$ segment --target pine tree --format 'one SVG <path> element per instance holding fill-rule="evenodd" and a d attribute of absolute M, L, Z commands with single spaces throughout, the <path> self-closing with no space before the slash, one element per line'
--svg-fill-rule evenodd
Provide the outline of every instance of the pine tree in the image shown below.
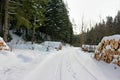
<path fill-rule="evenodd" d="M 22 29 L 20 28 L 24 27 L 26 31 L 25 38 L 26 36 L 26 40 L 28 36 L 30 36 L 32 43 L 32 45 L 35 40 L 35 35 L 36 31 L 35 33 L 37 27 L 39 26 L 40 28 L 40 26 L 43 22 L 44 20 L 44 16 L 43 11 L 44 13 L 44 7 L 43 9 L 42 4 L 45 3 L 46 5 L 47 1 L 48 0 L 28 0 L 30 1 L 26 0 L 21 0 L 17 1 L 17 6 L 16 13 L 15 18 L 16 16 L 16 24 L 17 28 Z M 30 32 L 31 33 L 32 30 L 32 34 L 27 34 Z"/>
<path fill-rule="evenodd" d="M 36 0 L 32 1 L 33 6 L 32 4 L 32 14 L 34 19 L 33 22 L 33 27 L 32 40 L 32 44 L 33 44 L 35 40 L 35 36 L 37 25 L 35 24 L 40 23 L 38 25 L 40 28 L 41 24 L 43 24 L 45 18 L 43 13 L 44 13 L 45 10 L 42 5 L 43 3 L 47 3 L 47 0 Z"/>
<path fill-rule="evenodd" d="M 119 10 L 115 18 L 114 19 L 114 28 L 113 31 L 114 29 L 114 34 L 120 34 L 120 12 Z"/>
<path fill-rule="evenodd" d="M 67 42 L 71 42 L 71 39 L 73 38 L 71 38 L 73 34 L 72 27 L 72 25 L 69 19 L 68 12 L 64 3 L 62 0 L 51 0 L 51 2 L 50 0 L 47 8 L 46 17 L 46 21 L 45 25 L 46 23 L 45 27 L 47 28 L 46 31 L 47 34 L 51 35 L 53 41 L 54 40 L 61 40 Z"/>

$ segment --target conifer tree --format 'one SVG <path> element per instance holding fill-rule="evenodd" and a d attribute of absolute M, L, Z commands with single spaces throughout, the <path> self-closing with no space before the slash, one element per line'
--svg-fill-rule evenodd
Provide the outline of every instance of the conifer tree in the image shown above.
<path fill-rule="evenodd" d="M 50 0 L 47 8 L 46 17 L 46 21 L 45 25 L 46 23 L 45 27 L 47 28 L 47 34 L 51 35 L 53 41 L 54 40 L 61 40 L 66 42 L 70 42 L 72 38 L 71 38 L 73 34 L 72 29 L 72 25 L 69 19 L 68 12 L 64 3 L 62 0 Z"/>

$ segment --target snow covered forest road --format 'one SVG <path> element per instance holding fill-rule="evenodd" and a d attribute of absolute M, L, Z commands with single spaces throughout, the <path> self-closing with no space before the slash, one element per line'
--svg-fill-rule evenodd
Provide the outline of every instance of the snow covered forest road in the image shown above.
<path fill-rule="evenodd" d="M 32 71 L 31 72 L 31 73 L 27 75 L 28 76 L 24 78 L 24 80 L 110 80 L 110 78 L 108 79 L 107 78 L 105 75 L 105 73 L 103 73 L 100 67 L 100 66 L 95 63 L 96 62 L 95 60 L 91 58 L 92 57 L 84 54 L 86 53 L 81 53 L 80 49 L 76 48 L 72 49 L 71 48 L 51 54 L 48 56 L 47 57 L 44 61 L 39 64 L 37 68 Z"/>
<path fill-rule="evenodd" d="M 60 50 L 58 51 L 52 48 L 47 51 L 47 46 L 42 44 L 33 44 L 33 46 L 30 42 L 26 42 L 19 37 L 11 33 L 12 37 L 13 35 L 13 40 L 9 43 L 7 44 L 11 45 L 12 49 L 12 51 L 1 51 L 0 54 L 0 80 L 119 80 L 120 78 L 120 67 L 117 66 L 113 64 L 108 64 L 102 61 L 96 61 L 93 57 L 94 53 L 83 52 L 80 47 L 73 47 L 68 45 L 64 46 L 63 46 L 62 50 Z"/>

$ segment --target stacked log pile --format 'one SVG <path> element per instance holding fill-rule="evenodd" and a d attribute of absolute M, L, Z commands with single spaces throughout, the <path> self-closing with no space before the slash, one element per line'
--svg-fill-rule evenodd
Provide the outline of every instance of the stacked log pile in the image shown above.
<path fill-rule="evenodd" d="M 106 62 L 107 63 L 113 63 L 118 65 L 119 67 L 120 65 L 120 35 L 112 35 L 114 36 L 105 37 L 103 38 L 101 42 L 100 42 L 96 51 L 95 52 L 94 58 L 98 60 L 102 60 Z"/>
<path fill-rule="evenodd" d="M 9 46 L 6 44 L 2 37 L 0 37 L 0 50 L 10 50 Z"/>

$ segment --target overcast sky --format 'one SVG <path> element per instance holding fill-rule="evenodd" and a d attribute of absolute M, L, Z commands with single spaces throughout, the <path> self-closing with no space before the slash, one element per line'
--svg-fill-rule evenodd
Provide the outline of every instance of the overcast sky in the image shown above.
<path fill-rule="evenodd" d="M 64 0 L 66 4 L 66 2 L 67 2 L 69 9 L 70 19 L 72 20 L 73 18 L 77 26 L 76 31 L 77 32 L 79 32 L 81 26 L 82 20 L 82 16 L 84 17 L 83 20 L 85 25 L 88 26 L 90 25 L 90 20 L 91 22 L 91 24 L 95 24 L 96 22 L 100 22 L 100 18 L 102 19 L 106 19 L 106 16 L 110 16 L 114 17 L 117 13 L 119 9 L 120 11 L 120 0 Z"/>

